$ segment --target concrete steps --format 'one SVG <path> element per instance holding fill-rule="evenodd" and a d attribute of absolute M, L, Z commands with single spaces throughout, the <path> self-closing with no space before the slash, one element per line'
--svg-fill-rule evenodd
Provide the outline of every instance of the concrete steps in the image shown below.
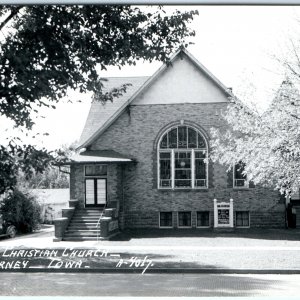
<path fill-rule="evenodd" d="M 100 236 L 99 230 L 96 226 L 100 216 L 103 211 L 102 209 L 96 209 L 85 209 L 75 210 L 74 214 L 71 220 L 69 225 L 66 230 L 64 235 L 63 240 L 68 241 L 76 241 L 93 240 L 97 240 L 97 236 Z"/>

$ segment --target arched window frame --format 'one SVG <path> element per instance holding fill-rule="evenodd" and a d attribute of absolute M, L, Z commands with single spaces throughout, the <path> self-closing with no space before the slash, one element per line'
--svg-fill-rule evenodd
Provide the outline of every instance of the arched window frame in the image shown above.
<path fill-rule="evenodd" d="M 191 125 L 183 124 L 182 123 L 170 127 L 161 134 L 157 144 L 157 188 L 162 190 L 171 189 L 208 189 L 208 162 L 207 164 L 208 156 L 208 146 L 207 139 L 203 133 L 198 129 Z M 191 157 L 190 156 L 191 168 L 191 182 L 190 186 L 179 186 L 175 184 L 175 180 L 178 181 L 175 177 L 175 155 L 178 153 L 183 153 L 185 152 L 189 152 Z M 161 158 L 160 153 L 170 153 L 170 170 L 171 174 L 169 180 L 170 184 L 166 186 L 162 186 L 160 177 L 161 173 Z M 161 148 L 161 143 L 164 137 L 169 133 L 177 127 L 177 148 L 172 148 L 168 147 L 166 148 Z M 178 146 L 178 127 L 187 127 L 187 147 L 185 148 L 181 147 L 180 149 Z M 196 179 L 195 168 L 196 170 L 196 159 L 202 160 L 205 164 L 205 179 Z M 193 148 L 189 148 L 188 141 L 188 130 L 189 128 L 196 132 L 197 146 Z M 198 147 L 198 140 L 199 136 L 200 136 L 205 145 L 202 147 Z M 201 153 L 202 157 L 197 157 L 197 153 Z M 205 182 L 203 184 L 199 185 L 199 181 Z M 169 147 L 169 141 L 168 142 L 167 142 Z"/>

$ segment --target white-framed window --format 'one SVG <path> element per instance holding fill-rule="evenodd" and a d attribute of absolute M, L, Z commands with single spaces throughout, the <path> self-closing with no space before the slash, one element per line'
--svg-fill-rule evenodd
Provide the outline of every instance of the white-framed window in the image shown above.
<path fill-rule="evenodd" d="M 250 215 L 249 211 L 236 211 L 236 227 L 250 227 Z"/>
<path fill-rule="evenodd" d="M 208 188 L 208 166 L 205 160 L 206 160 L 208 155 L 207 142 L 201 133 L 193 127 L 185 125 L 178 125 L 167 130 L 161 137 L 158 144 L 158 189 L 179 189 L 186 188 L 190 189 L 203 188 Z"/>
<path fill-rule="evenodd" d="M 170 211 L 165 211 L 163 212 L 159 212 L 159 227 L 162 228 L 172 228 L 173 226 L 173 213 Z"/>
<path fill-rule="evenodd" d="M 188 228 L 192 227 L 191 218 L 191 211 L 181 211 L 179 212 L 178 213 L 178 228 Z"/>
<path fill-rule="evenodd" d="M 238 162 L 240 163 L 235 164 L 233 168 L 233 187 L 236 188 L 247 188 L 249 187 L 249 183 L 247 179 L 247 176 L 243 174 L 245 166 L 246 165 L 242 162 Z"/>
<path fill-rule="evenodd" d="M 91 164 L 89 165 L 85 165 L 84 168 L 84 174 L 86 177 L 93 176 L 107 176 L 107 165 L 105 164 Z"/>
<path fill-rule="evenodd" d="M 206 228 L 210 226 L 210 215 L 209 211 L 197 211 L 197 220 L 196 227 L 204 227 Z"/>

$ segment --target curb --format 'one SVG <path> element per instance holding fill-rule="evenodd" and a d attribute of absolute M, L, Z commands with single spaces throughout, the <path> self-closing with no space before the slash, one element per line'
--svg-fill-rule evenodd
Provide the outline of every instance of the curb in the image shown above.
<path fill-rule="evenodd" d="M 166 274 L 300 274 L 300 269 L 287 269 L 283 270 L 275 269 L 216 269 L 180 268 L 148 268 L 145 273 L 150 274 L 148 273 L 159 274 L 157 273 Z M 126 273 L 131 274 L 139 274 L 143 273 L 144 268 L 100 268 L 96 269 L 80 268 L 76 269 L 66 268 L 28 268 L 24 269 L 2 269 L 1 272 L 16 273 L 101 273 L 122 274 Z"/>

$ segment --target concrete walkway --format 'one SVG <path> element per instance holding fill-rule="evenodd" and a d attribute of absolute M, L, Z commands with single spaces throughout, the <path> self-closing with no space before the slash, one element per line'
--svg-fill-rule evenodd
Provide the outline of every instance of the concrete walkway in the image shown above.
<path fill-rule="evenodd" d="M 65 269 L 81 271 L 126 272 L 204 272 L 217 273 L 221 272 L 256 273 L 300 273 L 300 230 L 249 230 L 224 233 L 225 232 L 183 230 L 179 231 L 148 231 L 128 232 L 109 241 L 59 242 L 53 242 L 53 227 L 46 227 L 39 232 L 10 239 L 1 239 L 0 244 L 0 268 L 8 271 L 10 268 L 5 269 L 5 262 L 1 264 L 1 260 L 7 262 L 15 260 L 28 260 L 32 271 L 39 267 L 48 271 L 65 271 Z M 37 256 L 28 258 L 29 252 L 13 254 L 17 249 L 34 250 Z M 54 251 L 51 257 L 49 253 L 50 249 Z M 41 248 L 48 251 L 41 252 Z M 53 264 L 49 267 L 49 262 Z"/>

